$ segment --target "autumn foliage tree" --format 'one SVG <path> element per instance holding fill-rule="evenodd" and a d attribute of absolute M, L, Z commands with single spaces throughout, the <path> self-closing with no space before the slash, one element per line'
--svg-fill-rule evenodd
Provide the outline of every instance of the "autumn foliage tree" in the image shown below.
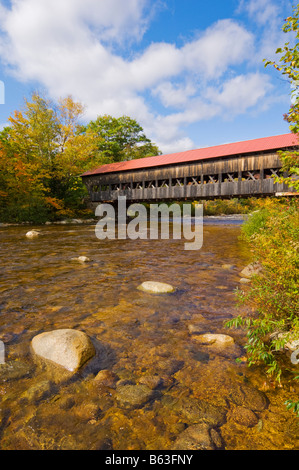
<path fill-rule="evenodd" d="M 9 125 L 0 134 L 0 221 L 25 221 L 40 222 L 55 218 L 65 218 L 84 215 L 86 211 L 84 200 L 87 193 L 80 176 L 84 172 L 102 164 L 160 154 L 159 150 L 145 135 L 142 128 L 135 120 L 128 117 L 114 118 L 110 116 L 100 116 L 95 120 L 83 126 L 84 107 L 81 103 L 75 102 L 70 95 L 54 103 L 35 92 L 29 100 L 25 99 L 24 108 L 15 112 L 9 118 Z"/>
<path fill-rule="evenodd" d="M 292 104 L 288 112 L 284 117 L 289 124 L 290 131 L 299 137 L 299 3 L 293 10 L 293 16 L 289 16 L 286 20 L 282 28 L 285 33 L 291 35 L 290 41 L 286 42 L 284 46 L 277 49 L 276 54 L 280 56 L 278 62 L 265 60 L 265 67 L 271 65 L 284 76 L 289 83 L 292 91 L 291 92 Z M 286 177 L 280 177 L 279 182 L 285 182 L 296 191 L 299 192 L 299 151 L 289 151 L 285 152 L 281 151 L 279 153 L 282 164 L 282 172 L 286 172 L 290 175 Z M 292 40 L 293 45 L 290 44 Z"/>
<path fill-rule="evenodd" d="M 261 268 L 260 272 L 252 277 L 250 285 L 245 289 L 238 289 L 238 298 L 240 302 L 252 308 L 255 314 L 244 317 L 239 316 L 226 323 L 228 327 L 243 327 L 247 332 L 247 342 L 245 346 L 248 354 L 248 366 L 264 365 L 268 377 L 272 380 L 284 385 L 291 383 L 298 386 L 299 376 L 297 370 L 287 356 L 287 351 L 297 349 L 299 338 L 299 211 L 298 197 L 279 200 L 274 198 L 261 202 L 261 209 L 252 213 L 242 228 L 242 237 L 246 242 L 252 254 L 253 261 L 258 262 Z M 266 66 L 272 65 L 287 78 L 292 88 L 292 105 L 285 118 L 290 124 L 290 129 L 294 134 L 294 138 L 299 136 L 299 97 L 298 93 L 299 81 L 299 4 L 294 10 L 294 16 L 288 17 L 282 31 L 295 34 L 296 43 L 292 47 L 288 41 L 283 48 L 277 49 L 276 53 L 280 55 L 279 62 L 266 61 Z M 283 172 L 288 172 L 289 176 L 280 176 L 280 180 L 285 182 L 296 191 L 299 191 L 299 151 L 284 152 L 280 151 Z M 295 389 L 290 388 L 291 393 L 285 403 L 288 409 L 293 410 L 299 417 L 299 407 L 298 394 Z"/>
<path fill-rule="evenodd" d="M 103 162 L 97 151 L 95 136 L 91 131 L 81 132 L 81 119 L 84 112 L 83 106 L 69 97 L 60 100 L 58 104 L 54 104 L 35 92 L 30 100 L 25 99 L 24 110 L 16 111 L 9 118 L 9 125 L 0 133 L 0 218 L 4 221 L 27 221 L 42 222 L 52 217 L 71 217 L 84 209 L 82 202 L 86 192 L 79 176 L 82 172 Z"/>

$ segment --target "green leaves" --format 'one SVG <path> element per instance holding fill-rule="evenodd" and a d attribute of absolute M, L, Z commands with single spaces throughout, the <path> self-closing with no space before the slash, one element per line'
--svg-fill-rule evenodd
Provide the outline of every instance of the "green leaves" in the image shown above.
<path fill-rule="evenodd" d="M 253 277 L 251 283 L 246 292 L 238 291 L 237 295 L 240 304 L 249 306 L 256 312 L 253 318 L 244 318 L 238 317 L 226 323 L 226 327 L 243 327 L 247 332 L 247 340 L 246 347 L 249 366 L 255 364 L 264 364 L 267 375 L 281 381 L 286 369 L 283 352 L 287 341 L 299 338 L 299 299 L 298 295 L 299 273 L 299 204 L 297 199 L 291 200 L 265 200 L 260 210 L 254 213 L 242 227 L 242 239 L 246 241 L 252 253 L 254 261 L 258 261 L 262 266 L 262 273 Z M 285 76 L 291 84 L 293 103 L 285 117 L 286 121 L 290 123 L 290 130 L 299 137 L 299 98 L 298 94 L 299 82 L 299 4 L 294 8 L 293 15 L 288 17 L 283 27 L 284 33 L 291 33 L 292 42 L 286 42 L 284 46 L 276 49 L 276 54 L 280 55 L 278 63 L 270 60 L 264 60 L 265 67 L 271 65 Z M 282 165 L 282 174 L 274 180 L 285 183 L 294 191 L 299 192 L 299 151 L 286 152 L 280 151 L 279 155 Z M 299 401 L 286 400 L 286 409 L 293 410 L 299 417 Z M 299 380 L 298 374 L 294 380 Z M 291 370 L 291 363 L 287 369 Z"/>
<path fill-rule="evenodd" d="M 91 121 L 88 125 L 81 129 L 85 132 L 91 131 L 95 134 L 98 152 L 103 155 L 106 163 L 116 162 L 120 161 L 159 155 L 161 153 L 157 147 L 145 135 L 141 126 L 133 119 L 127 116 L 123 116 L 119 118 L 115 118 L 109 115 L 99 116 L 95 121 Z"/>
<path fill-rule="evenodd" d="M 299 418 L 299 401 L 294 402 L 291 400 L 287 400 L 285 403 L 287 409 L 293 411 Z"/>
<path fill-rule="evenodd" d="M 295 199 L 269 199 L 263 200 L 261 209 L 255 212 L 242 227 L 242 238 L 252 253 L 253 261 L 259 261 L 263 268 L 261 272 L 252 278 L 250 286 L 246 288 L 246 291 L 238 290 L 237 295 L 238 304 L 251 308 L 255 313 L 251 316 L 245 317 L 239 316 L 226 322 L 225 326 L 229 328 L 242 328 L 246 331 L 247 337 L 245 348 L 247 352 L 248 366 L 263 366 L 267 375 L 279 382 L 289 379 L 288 375 L 292 368 L 291 362 L 286 359 L 285 348 L 287 343 L 299 338 L 299 294 L 298 290 L 299 280 L 299 201 Z M 298 414 L 299 408 L 299 402 L 287 401 L 287 408 Z M 288 156 L 290 166 L 293 157 Z M 299 380 L 298 374 L 295 380 Z"/>

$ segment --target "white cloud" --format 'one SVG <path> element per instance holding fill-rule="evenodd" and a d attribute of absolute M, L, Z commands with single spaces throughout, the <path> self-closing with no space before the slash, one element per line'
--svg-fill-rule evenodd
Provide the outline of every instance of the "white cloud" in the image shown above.
<path fill-rule="evenodd" d="M 127 86 L 131 85 L 134 89 L 143 90 L 149 88 L 165 78 L 176 76 L 182 72 L 182 56 L 181 51 L 171 44 L 163 43 L 158 43 L 152 45 L 147 49 L 138 57 L 126 64 L 127 68 L 127 73 L 129 73 Z"/>
<path fill-rule="evenodd" d="M 290 0 L 282 0 L 278 1 L 272 0 L 241 0 L 238 9 L 239 13 L 246 13 L 251 21 L 260 29 L 256 34 L 256 48 L 252 56 L 252 63 L 262 62 L 263 59 L 272 60 L 276 60 L 275 53 L 276 49 L 284 44 L 286 40 L 288 40 L 282 30 L 282 26 L 284 22 L 284 17 L 283 13 L 284 9 L 288 10 L 291 14 L 292 10 L 292 4 Z"/>
<path fill-rule="evenodd" d="M 208 28 L 206 32 L 197 40 L 185 45 L 182 51 L 187 68 L 201 73 L 205 77 L 214 79 L 222 75 L 227 69 L 230 66 L 241 63 L 250 56 L 253 43 L 253 36 L 246 29 L 230 19 L 220 20 L 215 24 Z"/>
<path fill-rule="evenodd" d="M 174 84 L 170 81 L 159 83 L 159 85 L 156 88 L 152 90 L 152 94 L 158 97 L 162 103 L 166 108 L 171 107 L 181 107 L 187 104 L 190 97 L 195 95 L 197 90 L 195 85 L 193 83 L 181 84 Z"/>
<path fill-rule="evenodd" d="M 215 103 L 219 104 L 228 114 L 228 116 L 234 116 L 237 114 L 241 114 L 245 112 L 250 108 L 257 105 L 261 99 L 265 97 L 266 94 L 272 87 L 268 76 L 260 73 L 252 73 L 245 75 L 240 75 L 233 78 L 224 83 L 221 89 L 214 89 L 210 88 L 207 92 L 207 96 Z"/>
<path fill-rule="evenodd" d="M 261 24 L 271 23 L 275 19 L 279 16 L 279 6 L 271 0 L 242 0 L 239 7 L 240 11 L 244 10 L 248 13 L 250 17 L 254 19 L 257 22 Z"/>
<path fill-rule="evenodd" d="M 86 119 L 94 119 L 98 114 L 129 115 L 138 120 L 144 128 L 147 135 L 159 145 L 164 152 L 184 150 L 193 146 L 192 142 L 184 133 L 184 126 L 221 114 L 223 110 L 231 107 L 235 114 L 243 112 L 263 98 L 269 90 L 267 78 L 262 74 L 251 74 L 228 79 L 232 67 L 249 60 L 254 50 L 254 36 L 240 24 L 230 19 L 218 21 L 181 47 L 166 42 L 154 43 L 137 54 L 131 53 L 129 59 L 116 52 L 130 42 L 140 41 L 149 23 L 155 3 L 149 0 L 48 0 L 14 0 L 10 9 L 1 8 L 0 31 L 0 52 L 2 60 L 18 80 L 24 81 L 37 80 L 48 92 L 51 97 L 56 98 L 70 94 L 87 106 Z M 159 113 L 152 108 L 152 101 L 145 97 L 149 95 L 160 103 Z M 168 108 L 174 108 L 178 112 L 171 112 Z M 211 86 L 211 81 L 220 85 Z M 256 1 L 251 0 L 252 9 Z"/>
<path fill-rule="evenodd" d="M 129 37 L 139 38 L 143 35 L 148 21 L 144 13 L 149 1 L 145 0 L 128 0 L 124 1 L 114 0 L 73 0 L 51 0 L 47 2 L 39 0 L 14 0 L 11 9 L 6 16 L 6 27 L 15 34 L 22 35 L 25 29 L 27 34 L 26 40 L 35 41 L 38 36 L 42 37 L 44 42 L 50 44 L 64 42 L 65 39 L 79 42 L 82 37 L 83 31 L 92 30 L 98 39 L 107 41 L 111 39 L 118 41 Z"/>
<path fill-rule="evenodd" d="M 194 142 L 188 137 L 180 137 L 182 138 L 175 139 L 170 141 L 166 140 L 167 144 L 166 142 L 163 147 L 164 154 L 168 154 L 190 150 L 194 149 Z"/>

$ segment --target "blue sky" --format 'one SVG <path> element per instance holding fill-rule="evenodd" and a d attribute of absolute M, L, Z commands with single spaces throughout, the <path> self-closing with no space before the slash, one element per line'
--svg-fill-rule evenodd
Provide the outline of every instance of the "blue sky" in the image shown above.
<path fill-rule="evenodd" d="M 168 153 L 285 133 L 289 131 L 287 123 L 282 119 L 290 105 L 290 86 L 274 69 L 264 68 L 263 59 L 275 58 L 275 49 L 281 46 L 289 39 L 282 31 L 284 19 L 292 13 L 292 1 L 285 0 L 179 0 L 0 0 L 0 79 L 5 87 L 5 103 L 0 105 L 0 127 L 6 125 L 9 114 L 23 106 L 24 97 L 30 98 L 31 92 L 38 90 L 54 100 L 69 95 L 86 105 L 85 120 L 95 119 L 98 115 L 109 114 L 114 116 L 129 115 L 142 125 L 147 136 L 157 143 L 163 153 Z"/>

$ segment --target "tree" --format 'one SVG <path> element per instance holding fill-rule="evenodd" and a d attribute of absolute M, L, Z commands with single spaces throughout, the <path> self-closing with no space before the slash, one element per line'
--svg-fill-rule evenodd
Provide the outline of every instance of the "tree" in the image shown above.
<path fill-rule="evenodd" d="M 290 382 L 290 374 L 294 374 L 294 380 L 299 380 L 299 374 L 289 366 L 286 367 L 284 351 L 288 343 L 299 341 L 299 311 L 298 296 L 299 260 L 298 256 L 299 244 L 299 233 L 298 200 L 294 199 L 272 200 L 266 201 L 262 209 L 253 213 L 242 227 L 243 236 L 249 247 L 254 261 L 260 263 L 261 271 L 252 278 L 248 289 L 239 291 L 238 296 L 240 301 L 253 309 L 256 314 L 243 318 L 239 316 L 228 322 L 227 326 L 244 327 L 247 332 L 247 341 L 248 365 L 266 364 L 266 374 L 278 381 Z M 284 47 L 276 50 L 276 54 L 282 54 L 279 60 L 280 64 L 267 60 L 265 66 L 272 65 L 284 75 L 288 77 L 292 90 L 292 97 L 293 103 L 285 118 L 290 124 L 290 129 L 298 138 L 299 134 L 299 98 L 298 93 L 299 81 L 299 41 L 292 48 L 288 42 Z M 290 176 L 279 178 L 295 189 L 299 190 L 299 160 L 297 151 L 280 152 L 283 171 L 288 171 Z M 298 19 L 299 15 L 299 4 L 294 10 L 294 16 L 288 17 L 283 27 L 285 33 L 294 32 L 297 41 L 299 37 Z M 299 417 L 299 401 L 290 399 L 285 402 L 288 409 L 292 409 Z"/>
<path fill-rule="evenodd" d="M 127 116 L 123 116 L 119 118 L 115 118 L 109 115 L 105 115 L 98 117 L 95 121 L 91 121 L 84 129 L 85 132 L 90 131 L 94 132 L 97 137 L 97 146 L 98 150 L 103 156 L 107 163 L 116 162 L 158 155 L 161 154 L 157 146 L 150 141 L 145 135 L 142 127 L 133 119 Z"/>
<path fill-rule="evenodd" d="M 70 96 L 60 99 L 56 104 L 35 92 L 30 100 L 26 99 L 22 110 L 15 111 L 9 119 L 10 126 L 0 132 L 0 182 L 1 186 L 0 201 L 0 220 L 26 221 L 27 220 L 41 222 L 50 218 L 73 217 L 78 215 L 78 211 L 84 210 L 84 199 L 87 194 L 87 190 L 80 177 L 82 173 L 105 163 L 160 154 L 158 149 L 145 135 L 141 126 L 134 120 L 125 116 L 117 119 L 110 116 L 103 116 L 83 127 L 82 122 L 85 107 Z"/>
<path fill-rule="evenodd" d="M 25 163 L 23 159 L 17 154 L 10 154 L 0 143 L 0 220 L 17 222 L 28 221 L 42 222 L 47 212 L 44 202 L 44 195 L 45 193 L 41 175 L 39 172 L 35 163 Z"/>
<path fill-rule="evenodd" d="M 292 100 L 292 104 L 288 112 L 284 117 L 286 121 L 290 123 L 290 128 L 291 132 L 299 136 L 299 51 L 299 4 L 293 9 L 293 16 L 289 16 L 286 20 L 282 28 L 285 33 L 288 33 L 294 36 L 295 42 L 293 46 L 290 45 L 290 42 L 286 42 L 283 48 L 278 48 L 275 53 L 281 55 L 278 62 L 267 60 L 265 60 L 265 67 L 271 65 L 285 76 L 289 82 L 292 90 L 291 94 Z M 299 151 L 280 152 L 279 153 L 282 164 L 282 171 L 289 173 L 289 177 L 281 177 L 277 180 L 280 182 L 285 182 L 296 191 L 299 192 Z"/>
<path fill-rule="evenodd" d="M 23 111 L 16 111 L 9 119 L 10 126 L 4 129 L 0 135 L 0 141 L 2 149 L 1 158 L 4 174 L 3 187 L 11 188 L 5 200 L 2 198 L 1 204 L 12 209 L 12 203 L 14 208 L 13 213 L 18 212 L 17 219 L 28 216 L 28 208 L 38 200 L 39 209 L 47 218 L 47 211 L 42 211 L 41 207 L 45 208 L 59 216 L 72 216 L 74 210 L 82 206 L 82 200 L 87 191 L 78 175 L 103 161 L 97 151 L 95 135 L 90 130 L 82 134 L 80 120 L 83 116 L 84 108 L 80 103 L 76 103 L 70 96 L 60 100 L 57 105 L 42 97 L 38 93 L 34 93 L 30 101 L 26 99 Z M 22 195 L 23 190 L 22 205 L 18 198 L 18 194 Z"/>

